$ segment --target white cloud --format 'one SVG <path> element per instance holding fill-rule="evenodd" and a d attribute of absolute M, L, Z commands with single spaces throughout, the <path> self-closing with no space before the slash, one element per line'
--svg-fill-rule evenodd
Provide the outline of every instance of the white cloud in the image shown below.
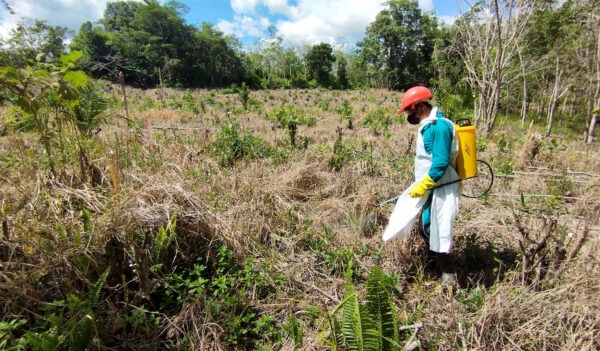
<path fill-rule="evenodd" d="M 0 11 L 0 36 L 6 37 L 15 26 L 21 18 L 28 18 L 45 20 L 50 24 L 64 26 L 71 30 L 76 31 L 84 21 L 95 21 L 101 17 L 107 2 L 111 0 L 7 0 L 14 13 L 13 15 L 3 8 Z"/>
<path fill-rule="evenodd" d="M 285 19 L 280 20 L 275 23 L 278 34 L 291 43 L 300 44 L 312 44 L 318 42 L 327 42 L 333 44 L 344 42 L 354 43 L 362 37 L 367 26 L 383 8 L 385 0 L 298 0 L 296 4 L 292 5 L 286 0 L 231 0 L 232 8 L 239 14 L 254 16 L 259 8 L 265 9 L 271 14 L 283 15 Z"/>
<path fill-rule="evenodd" d="M 453 16 L 447 15 L 438 16 L 440 17 L 438 18 L 443 22 L 449 25 L 451 25 L 455 22 L 458 17 L 458 15 Z"/>
<path fill-rule="evenodd" d="M 433 0 L 418 0 L 419 7 L 424 11 L 433 11 L 434 9 Z"/>
<path fill-rule="evenodd" d="M 264 30 L 266 30 L 271 24 L 267 18 L 263 17 L 257 19 L 249 16 L 243 16 L 235 15 L 233 21 L 222 20 L 215 26 L 220 30 L 226 34 L 231 34 L 235 35 L 239 37 L 249 36 L 253 36 L 257 37 L 262 36 Z"/>
<path fill-rule="evenodd" d="M 235 13 L 244 13 L 253 12 L 255 8 L 260 2 L 262 0 L 231 0 L 231 5 Z"/>
<path fill-rule="evenodd" d="M 237 14 L 238 20 L 234 19 L 235 24 L 228 22 L 219 28 L 228 28 L 231 23 L 235 28 L 240 26 L 239 15 L 255 17 L 256 13 L 266 9 L 272 15 L 282 15 L 286 18 L 276 22 L 277 34 L 281 36 L 288 41 L 297 44 L 313 44 L 319 42 L 327 42 L 332 44 L 347 43 L 354 43 L 363 37 L 366 28 L 375 18 L 378 13 L 384 8 L 386 0 L 298 0 L 294 6 L 286 0 L 231 0 L 232 7 Z M 434 11 L 433 0 L 418 0 L 420 8 L 425 11 Z"/>

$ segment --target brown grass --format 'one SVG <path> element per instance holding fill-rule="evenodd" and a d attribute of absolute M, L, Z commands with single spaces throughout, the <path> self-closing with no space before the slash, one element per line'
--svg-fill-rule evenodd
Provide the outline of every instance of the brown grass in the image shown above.
<path fill-rule="evenodd" d="M 28 314 L 25 310 L 36 310 L 40 303 L 62 298 L 72 291 L 87 291 L 105 265 L 128 279 L 128 288 L 140 290 L 135 303 L 146 303 L 157 284 L 148 270 L 158 261 L 183 266 L 201 250 L 210 257 L 215 243 L 226 243 L 241 261 L 250 256 L 271 265 L 287 278 L 271 302 L 252 301 L 259 313 L 271 313 L 280 328 L 289 313 L 295 313 L 305 329 L 304 350 L 323 349 L 318 341 L 319 323 L 308 319 L 309 306 L 331 310 L 343 297 L 343 267 L 335 258 L 348 249 L 356 258 L 359 290 L 370 267 L 377 265 L 398 276 L 404 293 L 394 295 L 401 307 L 401 323 L 423 322 L 424 326 L 417 338 L 429 349 L 459 350 L 465 342 L 470 350 L 591 350 L 600 347 L 598 307 L 598 229 L 600 155 L 597 144 L 585 150 L 577 141 L 566 141 L 551 150 L 548 141 L 531 134 L 519 150 L 500 151 L 493 136 L 480 157 L 493 163 L 504 156 L 519 161 L 513 176 L 497 180 L 490 197 L 482 200 L 463 199 L 455 230 L 461 288 L 450 293 L 437 284 L 437 274 L 428 265 L 424 243 L 415 232 L 408 238 L 382 245 L 379 238 L 392 207 L 375 207 L 377 203 L 401 192 L 412 180 L 411 136 L 416 130 L 404 123 L 390 126 L 390 137 L 376 136 L 360 124 L 366 113 L 376 108 L 393 109 L 397 102 L 396 93 L 376 90 L 341 92 L 306 90 L 252 91 L 251 98 L 260 102 L 258 109 L 227 116 L 225 107 L 240 105 L 236 95 L 224 96 L 215 91 L 198 90 L 192 96 L 206 102 L 206 113 L 195 116 L 186 111 L 168 109 L 140 111 L 133 105 L 134 116 L 143 122 L 140 135 L 135 135 L 120 121 L 104 128 L 94 163 L 105 173 L 105 184 L 97 189 L 75 182 L 76 167 L 66 167 L 64 178 L 48 179 L 34 135 L 0 137 L 0 155 L 20 154 L 25 161 L 0 169 L 0 204 L 6 204 L 0 218 L 10 226 L 9 237 L 0 240 L 0 302 L 4 316 Z M 567 260 L 560 275 L 549 273 L 536 288 L 523 284 L 520 274 L 519 230 L 513 222 L 512 211 L 518 210 L 533 228 L 545 215 L 557 221 L 557 235 L 578 237 L 587 224 L 590 239 L 572 259 Z M 160 337 L 172 343 L 187 334 L 196 350 L 227 350 L 224 326 L 214 323 L 203 310 L 202 301 L 185 301 L 178 313 L 165 317 Z M 222 167 L 208 149 L 215 133 L 227 118 L 238 121 L 244 129 L 287 154 L 285 159 L 239 160 L 233 167 Z M 309 139 L 308 149 L 290 149 L 284 142 L 288 136 L 264 117 L 267 111 L 286 102 L 296 103 L 318 119 L 315 127 L 299 127 L 298 136 Z M 342 141 L 356 152 L 336 173 L 329 166 L 338 126 L 346 127 L 335 110 L 342 98 L 351 102 L 355 116 L 354 130 L 343 129 Z M 177 222 L 177 250 L 155 255 L 157 231 L 175 217 Z M 91 212 L 94 220 L 93 235 L 80 237 L 82 207 Z M 111 304 L 123 293 L 123 282 L 110 279 L 104 292 Z M 483 289 L 482 305 L 474 310 L 463 298 L 476 288 Z M 157 100 L 156 92 L 131 90 L 132 104 L 139 103 L 146 96 Z M 74 263 L 80 256 L 89 257 L 91 274 Z M 550 192 L 570 186 L 569 199 L 560 199 Z M 362 142 L 373 145 L 372 166 L 363 152 Z M 164 100 L 176 98 L 181 92 L 167 88 Z M 36 285 L 43 270 L 43 283 L 53 287 L 42 290 Z M 317 101 L 330 101 L 330 112 L 317 106 Z M 506 133 L 514 145 L 519 144 L 518 135 Z M 559 176 L 566 181 L 557 185 L 549 181 Z M 151 128 L 157 126 L 178 128 L 164 131 Z M 281 349 L 292 349 L 287 339 Z M 524 193 L 525 207 L 519 194 Z"/>

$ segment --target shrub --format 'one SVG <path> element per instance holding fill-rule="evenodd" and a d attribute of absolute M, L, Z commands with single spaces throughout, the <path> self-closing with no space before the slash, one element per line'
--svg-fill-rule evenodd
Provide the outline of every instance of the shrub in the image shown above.
<path fill-rule="evenodd" d="M 281 107 L 275 108 L 267 113 L 267 118 L 277 124 L 279 128 L 285 129 L 288 133 L 290 144 L 295 147 L 296 146 L 297 128 L 299 125 L 312 126 L 316 123 L 315 117 L 305 115 L 302 109 L 296 105 L 282 105 Z"/>
<path fill-rule="evenodd" d="M 354 156 L 352 148 L 343 144 L 340 130 L 338 133 L 338 137 L 335 142 L 333 148 L 333 153 L 332 157 L 329 162 L 330 166 L 335 172 L 339 172 L 347 161 L 351 160 Z"/>
<path fill-rule="evenodd" d="M 240 100 L 242 103 L 244 110 L 246 110 L 248 105 L 249 99 L 249 89 L 246 85 L 245 83 L 242 83 L 241 87 L 239 90 L 239 96 Z"/>
<path fill-rule="evenodd" d="M 393 122 L 393 117 L 384 110 L 380 108 L 373 110 L 368 113 L 363 120 L 362 124 L 366 127 L 371 130 L 374 135 L 380 135 L 382 130 L 387 130 Z"/>
<path fill-rule="evenodd" d="M 342 104 L 338 107 L 337 111 L 340 115 L 343 120 L 347 122 L 348 129 L 353 129 L 353 121 L 354 119 L 352 106 L 350 104 L 347 100 L 343 100 Z"/>
<path fill-rule="evenodd" d="M 271 150 L 262 140 L 248 132 L 243 132 L 237 122 L 233 121 L 227 121 L 218 132 L 212 145 L 212 153 L 219 157 L 220 164 L 226 166 L 233 165 L 237 160 L 244 159 L 250 159 L 266 157 L 271 154 Z"/>

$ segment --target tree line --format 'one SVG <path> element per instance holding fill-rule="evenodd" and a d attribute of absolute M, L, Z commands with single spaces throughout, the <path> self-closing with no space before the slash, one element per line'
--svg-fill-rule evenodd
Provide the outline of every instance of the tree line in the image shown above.
<path fill-rule="evenodd" d="M 144 2 L 124 1 L 109 2 L 101 19 L 94 23 L 85 22 L 66 46 L 67 28 L 48 25 L 44 21 L 24 22 L 15 28 L 3 47 L 0 57 L 2 65 L 21 66 L 35 59 L 51 62 L 69 49 L 83 52 L 81 67 L 93 77 L 115 79 L 120 76 L 129 84 L 141 87 L 168 86 L 188 88 L 220 87 L 244 84 L 255 89 L 324 87 L 338 89 L 374 87 L 401 90 L 419 84 L 434 87 L 438 100 L 451 115 L 474 114 L 480 130 L 490 133 L 500 115 L 519 115 L 524 126 L 530 120 L 546 120 L 546 135 L 551 135 L 554 123 L 585 125 L 586 141 L 591 144 L 600 109 L 600 4 L 593 0 L 479 0 L 450 25 L 442 22 L 433 14 L 421 11 L 415 0 L 391 0 L 367 28 L 363 39 L 350 51 L 339 50 L 326 43 L 295 47 L 286 44 L 283 39 L 272 34 L 260 40 L 253 50 L 244 49 L 237 38 L 223 33 L 207 22 L 194 27 L 185 21 L 186 6 L 178 1 L 145 0 Z"/>

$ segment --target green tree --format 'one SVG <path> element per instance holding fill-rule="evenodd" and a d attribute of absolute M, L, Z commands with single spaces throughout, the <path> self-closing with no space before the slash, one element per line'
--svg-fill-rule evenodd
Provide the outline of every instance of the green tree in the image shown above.
<path fill-rule="evenodd" d="M 87 83 L 87 76 L 81 71 L 74 70 L 75 64 L 82 54 L 76 51 L 66 55 L 60 56 L 58 64 L 45 63 L 39 60 L 22 68 L 6 67 L 0 67 L 0 87 L 8 93 L 9 100 L 32 118 L 34 129 L 39 135 L 48 160 L 49 168 L 53 174 L 56 170 L 53 149 L 53 143 L 56 137 L 62 138 L 63 125 L 70 122 L 67 118 L 71 115 L 64 112 L 71 110 L 79 104 L 79 88 L 83 88 Z"/>
<path fill-rule="evenodd" d="M 324 43 L 320 43 L 309 48 L 306 56 L 307 76 L 308 80 L 314 80 L 321 86 L 329 87 L 332 83 L 332 66 L 335 61 L 335 59 L 331 45 Z"/>
<path fill-rule="evenodd" d="M 122 72 L 127 82 L 143 86 L 155 86 L 159 84 L 175 86 L 222 86 L 241 82 L 244 78 L 245 65 L 239 43 L 235 38 L 225 35 L 206 22 L 197 27 L 186 24 L 183 15 L 188 9 L 182 2 L 170 1 L 162 4 L 155 0 L 148 0 L 144 2 L 121 1 L 108 3 L 102 19 L 96 24 L 84 23 L 72 41 L 71 48 L 83 51 L 86 70 L 96 76 L 109 75 L 116 78 L 118 71 Z"/>
<path fill-rule="evenodd" d="M 377 76 L 376 80 L 379 84 L 384 83 L 387 88 L 394 89 L 404 89 L 419 83 L 429 83 L 434 74 L 432 63 L 432 56 L 434 48 L 434 43 L 437 33 L 437 23 L 436 18 L 420 11 L 416 0 L 393 0 L 388 3 L 388 7 L 378 14 L 375 21 L 368 26 L 365 39 L 358 43 L 363 61 L 370 73 Z"/>
<path fill-rule="evenodd" d="M 109 75 L 114 76 L 116 71 L 120 68 L 120 63 L 122 63 L 122 57 L 117 56 L 115 49 L 111 45 L 112 36 L 111 33 L 104 31 L 100 25 L 95 25 L 88 21 L 82 24 L 79 31 L 73 38 L 70 45 L 70 49 L 83 52 L 83 60 L 85 63 L 85 67 L 92 75 L 96 76 Z"/>
<path fill-rule="evenodd" d="M 349 79 L 348 81 L 347 65 L 347 61 L 343 54 L 339 54 L 337 58 L 337 80 L 339 88 L 345 90 L 349 88 L 350 88 Z"/>
<path fill-rule="evenodd" d="M 67 28 L 59 26 L 51 26 L 45 21 L 37 20 L 32 22 L 22 21 L 11 31 L 10 36 L 7 42 L 9 51 L 11 51 L 10 58 L 10 65 L 21 67 L 25 64 L 27 60 L 35 60 L 40 53 L 43 62 L 54 62 L 64 53 Z"/>

